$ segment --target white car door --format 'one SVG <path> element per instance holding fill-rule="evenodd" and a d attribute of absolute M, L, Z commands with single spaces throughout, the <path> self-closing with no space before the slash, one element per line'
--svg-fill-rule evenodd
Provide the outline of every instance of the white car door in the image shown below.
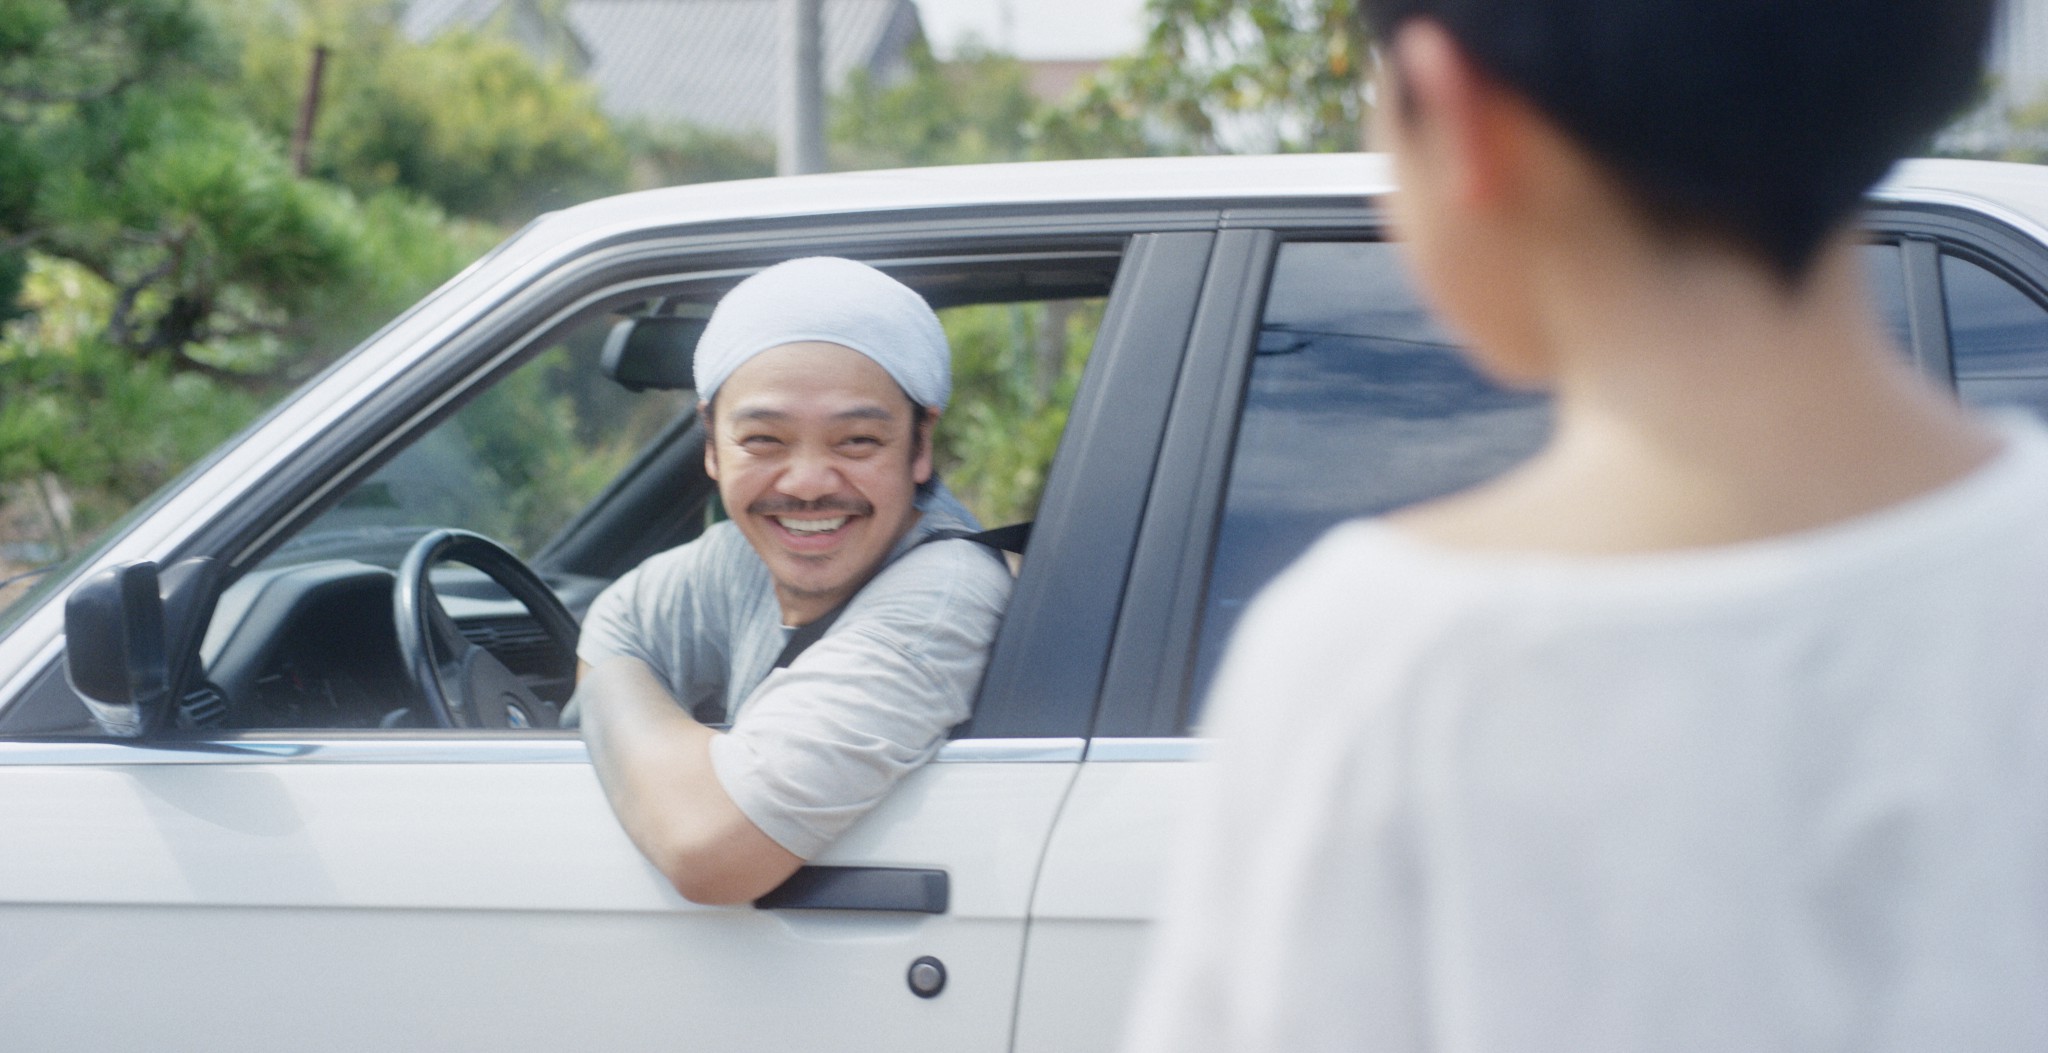
<path fill-rule="evenodd" d="M 942 904 L 898 896 L 897 910 L 710 908 L 684 902 L 618 831 L 578 740 L 500 735 L 250 742 L 178 749 L 82 742 L 0 743 L 0 953 L 0 1011 L 11 1047 L 200 1050 L 523 1049 L 527 1048 L 674 1049 L 998 1050 L 1006 1048 L 1032 873 L 1078 754 L 1077 743 L 956 742 L 816 862 L 835 867 L 917 868 L 941 874 Z M 886 886 L 868 904 L 891 907 Z"/>

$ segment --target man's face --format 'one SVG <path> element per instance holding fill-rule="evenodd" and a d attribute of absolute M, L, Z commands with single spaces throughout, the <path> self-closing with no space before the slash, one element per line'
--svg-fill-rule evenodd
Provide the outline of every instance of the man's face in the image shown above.
<path fill-rule="evenodd" d="M 713 433 L 707 444 L 707 471 L 716 481 L 729 515 L 769 567 L 787 624 L 805 624 L 846 600 L 866 582 L 919 515 L 913 505 L 917 486 L 931 477 L 930 443 L 917 441 L 911 403 L 888 373 L 866 356 L 835 343 L 807 342 L 780 346 L 752 358 L 734 372 L 718 390 Z"/>

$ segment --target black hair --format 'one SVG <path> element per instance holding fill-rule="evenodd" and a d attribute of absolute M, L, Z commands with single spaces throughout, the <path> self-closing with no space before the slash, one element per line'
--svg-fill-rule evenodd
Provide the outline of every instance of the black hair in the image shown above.
<path fill-rule="evenodd" d="M 1408 18 L 1427 17 L 1444 27 L 1478 66 L 1530 100 L 1607 168 L 1655 229 L 1667 234 L 1703 234 L 1730 241 L 1765 259 L 1787 283 L 1797 284 L 1828 237 L 1857 210 L 1861 197 L 1897 159 L 1917 150 L 1979 92 L 1994 0 L 1359 0 L 1360 11 L 1377 40 L 1387 41 Z"/>

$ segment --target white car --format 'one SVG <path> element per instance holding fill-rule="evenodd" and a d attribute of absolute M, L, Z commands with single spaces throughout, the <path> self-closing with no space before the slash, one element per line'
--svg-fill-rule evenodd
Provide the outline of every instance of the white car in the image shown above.
<path fill-rule="evenodd" d="M 1080 1051 L 1112 1048 L 1199 743 L 1189 735 L 1219 649 L 1246 599 L 1328 525 L 1472 484 L 1530 452 L 1548 427 L 1543 398 L 1494 388 L 1467 368 L 1403 283 L 1382 226 L 1388 167 L 1371 156 L 1297 156 L 1066 163 L 850 174 L 689 187 L 610 198 L 542 217 L 393 323 L 150 502 L 103 544 L 0 613 L 0 1048 L 230 1051 L 596 1049 Z M 641 557 L 692 537 L 714 512 L 687 385 L 687 346 L 707 306 L 742 276 L 780 259 L 826 252 L 869 260 L 918 288 L 949 318 L 989 303 L 1097 324 L 975 714 L 938 757 L 784 888 L 750 908 L 685 903 L 620 833 L 575 733 L 548 727 L 569 683 L 570 616 Z M 1868 210 L 1870 280 L 1914 361 L 1967 402 L 2048 409 L 2048 168 L 1920 161 L 1897 171 Z M 426 541 L 445 527 L 499 536 L 518 557 L 483 556 L 512 586 L 434 564 Z M 517 675 L 488 714 L 432 700 L 482 691 L 474 678 L 440 672 L 470 646 L 478 643 Z M 540 460 L 518 441 L 553 428 L 575 443 Z M 575 403 L 585 435 L 541 411 Z"/>

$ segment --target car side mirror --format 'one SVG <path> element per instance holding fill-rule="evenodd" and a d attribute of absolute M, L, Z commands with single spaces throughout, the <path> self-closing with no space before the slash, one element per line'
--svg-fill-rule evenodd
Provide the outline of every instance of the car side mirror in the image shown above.
<path fill-rule="evenodd" d="M 631 391 L 690 389 L 694 387 L 693 364 L 694 350 L 708 323 L 708 319 L 676 316 L 649 316 L 622 320 L 612 327 L 602 350 L 601 367 L 606 376 Z"/>
<path fill-rule="evenodd" d="M 67 676 L 73 688 L 85 699 L 95 723 L 110 737 L 139 738 L 153 734 L 165 725 L 178 689 L 196 658 L 197 634 L 203 629 L 213 597 L 215 562 L 205 557 L 180 562 L 161 574 L 153 561 L 137 561 L 101 571 L 80 583 L 67 599 L 65 613 Z"/>

